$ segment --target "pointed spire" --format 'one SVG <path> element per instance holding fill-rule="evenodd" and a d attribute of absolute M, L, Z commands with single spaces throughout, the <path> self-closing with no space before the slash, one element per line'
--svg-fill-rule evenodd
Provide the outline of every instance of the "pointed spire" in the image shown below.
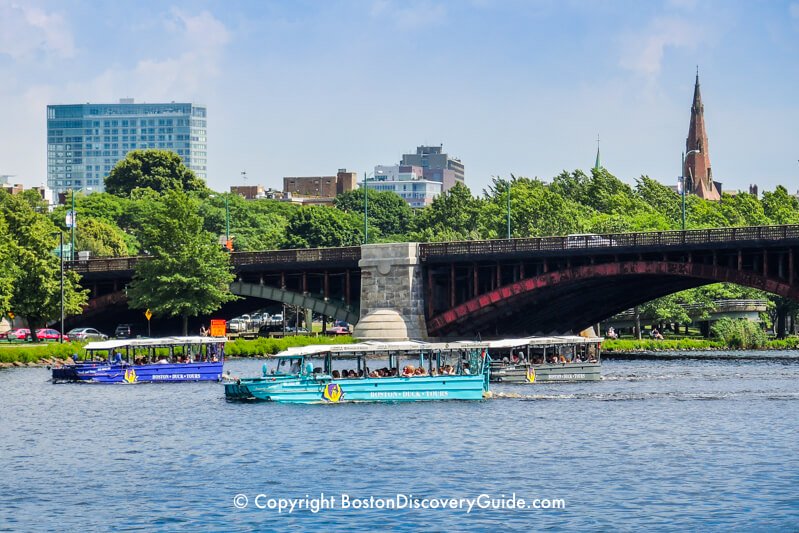
<path fill-rule="evenodd" d="M 599 148 L 600 138 L 598 134 L 597 139 L 597 150 L 595 163 L 594 170 L 600 170 L 601 166 L 600 157 L 600 146 Z"/>
<path fill-rule="evenodd" d="M 697 112 L 702 112 L 703 108 L 701 98 L 699 78 L 699 68 L 697 64 L 696 77 L 693 101 L 692 111 Z"/>

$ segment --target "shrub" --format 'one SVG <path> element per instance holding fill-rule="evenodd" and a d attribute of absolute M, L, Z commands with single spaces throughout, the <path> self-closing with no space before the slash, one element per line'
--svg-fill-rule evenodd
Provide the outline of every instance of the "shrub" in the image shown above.
<path fill-rule="evenodd" d="M 768 341 L 768 337 L 758 324 L 744 319 L 737 319 L 723 318 L 715 323 L 711 329 L 712 334 L 720 339 L 727 347 L 744 349 L 765 347 Z"/>

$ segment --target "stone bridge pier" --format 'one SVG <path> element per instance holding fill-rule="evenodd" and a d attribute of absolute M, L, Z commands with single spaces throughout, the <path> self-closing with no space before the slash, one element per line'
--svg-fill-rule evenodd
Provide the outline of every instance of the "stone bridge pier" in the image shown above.
<path fill-rule="evenodd" d="M 360 319 L 354 329 L 354 337 L 365 340 L 404 340 L 411 339 L 422 340 L 428 338 L 424 312 L 425 307 L 423 278 L 418 243 L 388 243 L 388 244 L 363 245 L 359 265 L 361 272 L 361 292 Z"/>

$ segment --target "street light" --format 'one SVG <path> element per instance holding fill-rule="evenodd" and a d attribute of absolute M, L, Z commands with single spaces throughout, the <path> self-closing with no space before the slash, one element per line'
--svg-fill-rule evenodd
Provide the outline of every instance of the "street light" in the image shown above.
<path fill-rule="evenodd" d="M 686 191 L 685 174 L 684 176 L 685 168 L 685 158 L 695 153 L 701 153 L 701 150 L 695 149 L 682 154 L 681 178 L 680 176 L 682 188 L 681 186 L 682 206 L 682 230 L 685 231 L 686 227 L 686 205 L 685 203 Z"/>
<path fill-rule="evenodd" d="M 507 238 L 511 240 L 511 180 L 506 180 L 507 188 Z"/>
<path fill-rule="evenodd" d="M 71 203 L 72 205 L 70 213 L 67 219 L 67 226 L 71 228 L 71 237 L 70 260 L 73 261 L 75 260 L 75 229 L 77 220 L 76 213 L 75 190 L 71 188 L 69 190 L 71 193 Z M 86 190 L 90 191 L 94 190 L 90 187 L 87 187 Z M 80 191 L 84 189 L 78 189 Z"/>
<path fill-rule="evenodd" d="M 53 233 L 53 236 L 58 235 L 59 239 L 60 253 L 59 252 L 60 264 L 60 294 L 61 298 L 60 319 L 60 337 L 59 342 L 64 343 L 64 269 L 63 246 L 63 233 L 60 231 Z"/>
<path fill-rule="evenodd" d="M 381 174 L 384 172 L 381 170 L 377 170 L 370 173 L 364 173 L 364 240 L 363 244 L 368 244 L 368 181 L 370 176 L 374 176 L 376 174 Z"/>

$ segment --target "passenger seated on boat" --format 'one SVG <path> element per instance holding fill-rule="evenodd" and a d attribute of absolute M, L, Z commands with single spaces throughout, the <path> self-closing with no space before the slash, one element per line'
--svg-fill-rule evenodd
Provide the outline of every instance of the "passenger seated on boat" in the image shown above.
<path fill-rule="evenodd" d="M 598 362 L 597 358 L 593 355 L 590 355 L 588 361 L 590 363 L 596 363 Z"/>
<path fill-rule="evenodd" d="M 323 371 L 322 367 L 314 367 L 313 369 L 313 373 L 316 374 L 321 374 Z"/>
<path fill-rule="evenodd" d="M 415 369 L 413 365 L 408 365 L 403 368 L 403 374 L 402 372 L 403 377 L 409 377 L 414 375 L 415 371 Z"/>
<path fill-rule="evenodd" d="M 348 372 L 348 378 L 353 379 L 358 377 L 358 375 L 355 370 L 350 369 Z"/>
<path fill-rule="evenodd" d="M 373 370 L 369 373 L 369 377 L 372 378 L 376 378 L 380 377 L 379 370 Z"/>
<path fill-rule="evenodd" d="M 507 364 L 511 363 L 510 362 L 510 359 L 506 356 L 502 358 L 502 363 Z M 514 358 L 514 362 L 517 362 L 515 356 Z"/>
<path fill-rule="evenodd" d="M 157 364 L 169 364 L 169 362 L 166 358 L 162 356 L 157 362 Z"/>
<path fill-rule="evenodd" d="M 581 363 L 583 362 L 579 354 L 576 354 L 574 358 L 573 358 L 571 362 L 574 363 Z"/>
<path fill-rule="evenodd" d="M 462 374 L 467 375 L 471 374 L 470 370 L 469 363 L 465 362 L 463 363 Z"/>
<path fill-rule="evenodd" d="M 419 367 L 415 369 L 414 374 L 416 376 L 426 376 L 427 374 L 426 370 L 422 367 Z"/>
<path fill-rule="evenodd" d="M 341 374 L 339 370 L 333 370 L 331 376 L 335 379 L 339 379 L 341 378 Z"/>

